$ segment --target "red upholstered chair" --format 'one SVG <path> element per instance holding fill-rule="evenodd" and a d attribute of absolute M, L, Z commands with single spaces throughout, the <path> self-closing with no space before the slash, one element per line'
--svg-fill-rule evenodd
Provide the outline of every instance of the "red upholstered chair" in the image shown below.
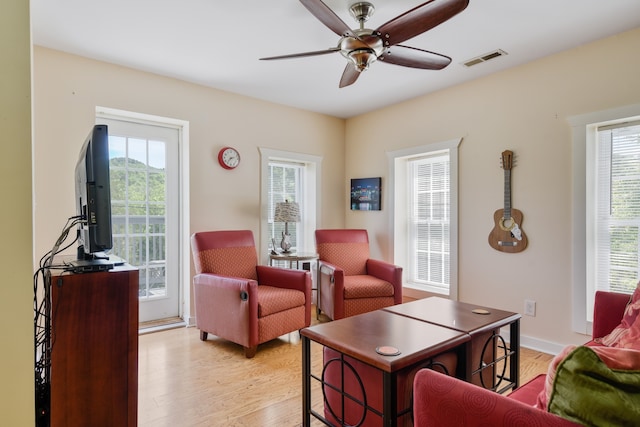
<path fill-rule="evenodd" d="M 246 358 L 254 357 L 258 345 L 283 335 L 309 326 L 311 318 L 311 279 L 310 272 L 259 265 L 253 235 L 250 230 L 212 231 L 195 233 L 191 239 L 196 274 L 193 279 L 196 316 L 196 325 L 201 331 L 200 338 L 205 341 L 209 333 L 244 346 Z"/>
<path fill-rule="evenodd" d="M 319 256 L 318 265 L 318 279 L 319 295 L 316 313 L 324 312 L 330 319 L 339 319 L 402 303 L 402 268 L 386 262 L 369 258 L 369 243 L 367 231 L 358 229 L 325 229 L 315 231 L 316 249 Z"/>

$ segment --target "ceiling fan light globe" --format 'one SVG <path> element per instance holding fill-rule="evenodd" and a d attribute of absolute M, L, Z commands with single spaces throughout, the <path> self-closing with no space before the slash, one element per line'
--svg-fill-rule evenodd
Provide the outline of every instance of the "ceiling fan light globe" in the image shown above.
<path fill-rule="evenodd" d="M 348 53 L 348 60 L 352 61 L 358 71 L 360 72 L 364 71 L 369 68 L 370 64 L 374 62 L 377 58 L 374 51 L 370 49 L 357 49 Z"/>

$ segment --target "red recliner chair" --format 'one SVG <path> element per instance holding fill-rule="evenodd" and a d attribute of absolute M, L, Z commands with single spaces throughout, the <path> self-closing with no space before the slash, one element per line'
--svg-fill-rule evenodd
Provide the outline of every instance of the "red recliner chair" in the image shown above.
<path fill-rule="evenodd" d="M 402 303 L 402 268 L 383 261 L 370 259 L 368 234 L 366 230 L 358 229 L 325 229 L 315 231 L 316 247 L 318 255 L 318 282 L 319 296 L 317 306 L 317 314 L 323 312 L 330 318 L 335 320 Z"/>
<path fill-rule="evenodd" d="M 259 265 L 253 235 L 250 230 L 200 232 L 193 234 L 191 241 L 196 273 L 193 279 L 196 322 L 202 341 L 206 340 L 209 333 L 244 346 L 246 358 L 254 357 L 258 345 L 283 335 L 309 326 L 311 322 L 311 279 L 310 272 Z"/>

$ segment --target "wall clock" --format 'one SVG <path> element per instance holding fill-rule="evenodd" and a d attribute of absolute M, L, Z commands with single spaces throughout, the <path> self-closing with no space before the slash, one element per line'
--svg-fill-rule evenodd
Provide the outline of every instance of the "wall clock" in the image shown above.
<path fill-rule="evenodd" d="M 224 168 L 229 170 L 235 168 L 239 165 L 240 161 L 240 157 L 239 152 L 235 149 L 231 147 L 224 147 L 219 151 L 218 156 L 218 160 L 220 165 Z"/>

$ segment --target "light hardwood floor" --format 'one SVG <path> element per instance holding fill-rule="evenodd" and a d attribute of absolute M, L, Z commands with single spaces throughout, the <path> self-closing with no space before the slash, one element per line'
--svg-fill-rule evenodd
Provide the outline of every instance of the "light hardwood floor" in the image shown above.
<path fill-rule="evenodd" d="M 143 427 L 186 427 L 190 426 L 259 427 L 292 427 L 301 425 L 302 411 L 301 345 L 298 333 L 293 333 L 259 346 L 256 356 L 252 359 L 245 359 L 242 347 L 210 335 L 207 342 L 200 341 L 198 328 L 180 328 L 139 336 L 139 401 L 138 426 Z M 521 348 L 521 384 L 546 371 L 549 362 L 554 356 Z M 312 343 L 312 371 L 320 370 L 318 364 L 321 360 L 321 346 Z M 311 394 L 319 398 L 313 401 L 314 408 L 321 412 L 321 394 L 317 390 Z M 317 323 L 314 310 L 313 323 Z"/>

